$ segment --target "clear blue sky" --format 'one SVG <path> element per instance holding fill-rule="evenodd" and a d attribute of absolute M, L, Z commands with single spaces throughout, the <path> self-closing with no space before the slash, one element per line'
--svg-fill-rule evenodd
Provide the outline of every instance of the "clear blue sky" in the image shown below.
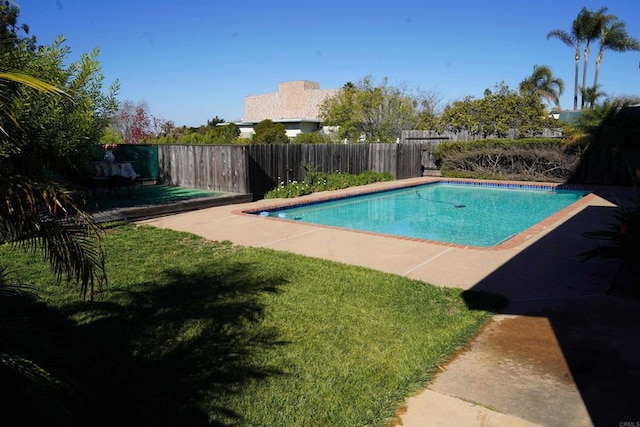
<path fill-rule="evenodd" d="M 539 64 L 549 65 L 556 76 L 564 79 L 566 90 L 560 101 L 563 108 L 572 108 L 574 65 L 572 50 L 557 40 L 546 40 L 546 34 L 553 29 L 569 30 L 572 21 L 583 6 L 595 11 L 604 6 L 625 22 L 630 35 L 640 39 L 640 0 L 583 1 L 569 0 L 446 0 L 434 1 L 418 0 L 370 1 L 350 0 L 298 1 L 284 0 L 136 0 L 120 1 L 98 0 L 16 0 L 20 7 L 19 21 L 28 25 L 41 44 L 49 44 L 59 35 L 64 35 L 75 59 L 97 46 L 102 53 L 99 58 L 106 83 L 118 79 L 121 85 L 120 101 L 146 102 L 152 114 L 179 125 L 198 126 L 217 115 L 227 121 L 241 120 L 245 96 L 275 92 L 279 82 L 297 80 L 317 81 L 322 88 L 336 88 L 371 74 L 378 82 L 386 76 L 393 85 L 403 84 L 412 89 L 434 90 L 440 93 L 445 103 L 470 95 L 482 98 L 484 90 L 503 80 L 513 88 Z M 620 53 L 606 51 L 598 80 L 609 95 L 640 95 L 640 52 Z M 588 85 L 593 81 L 594 61 L 589 64 Z"/>

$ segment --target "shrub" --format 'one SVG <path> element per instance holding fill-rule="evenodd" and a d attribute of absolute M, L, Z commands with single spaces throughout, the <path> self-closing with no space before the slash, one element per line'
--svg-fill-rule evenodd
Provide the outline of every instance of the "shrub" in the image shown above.
<path fill-rule="evenodd" d="M 482 179 L 506 179 L 513 180 L 563 182 L 570 176 L 579 160 L 578 154 L 574 146 L 565 143 L 559 139 L 549 138 L 527 138 L 518 140 L 504 139 L 489 139 L 465 142 L 459 141 L 442 143 L 436 148 L 434 155 L 443 176 Z"/>
<path fill-rule="evenodd" d="M 312 133 L 301 133 L 295 136 L 291 141 L 292 143 L 307 144 L 321 144 L 334 143 L 329 135 L 319 132 L 314 132 Z"/>
<path fill-rule="evenodd" d="M 321 172 L 309 167 L 305 178 L 302 182 L 294 181 L 287 183 L 281 182 L 277 187 L 265 194 L 265 198 L 290 198 L 310 194 L 314 192 L 335 190 L 347 188 L 353 186 L 364 185 L 377 182 L 394 180 L 394 176 L 389 172 L 382 172 L 366 171 L 356 175 L 347 173 L 333 173 L 329 174 Z"/>
<path fill-rule="evenodd" d="M 313 191 L 308 183 L 304 182 L 292 181 L 289 184 L 281 183 L 275 188 L 265 194 L 265 198 L 291 198 L 311 194 Z"/>
<path fill-rule="evenodd" d="M 275 123 L 269 119 L 265 119 L 255 125 L 254 129 L 255 133 L 253 136 L 254 143 L 261 144 L 265 144 L 288 143 L 289 141 L 284 124 L 280 123 Z"/>

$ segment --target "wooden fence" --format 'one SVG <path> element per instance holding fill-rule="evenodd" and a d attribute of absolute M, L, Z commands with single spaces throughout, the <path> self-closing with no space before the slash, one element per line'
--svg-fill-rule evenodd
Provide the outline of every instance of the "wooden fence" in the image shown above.
<path fill-rule="evenodd" d="M 306 167 L 311 167 L 321 172 L 340 172 L 356 174 L 369 170 L 380 172 L 390 172 L 398 179 L 420 176 L 422 172 L 420 159 L 422 147 L 418 145 L 413 146 L 409 145 L 385 144 L 288 144 L 266 145 L 250 145 L 246 147 L 248 151 L 250 188 L 255 198 L 260 198 L 268 191 L 282 182 L 301 181 L 306 177 Z"/>
<path fill-rule="evenodd" d="M 437 146 L 442 142 L 450 139 L 450 135 L 444 134 L 439 134 L 435 131 L 429 130 L 407 130 L 402 131 L 400 145 L 418 145 L 422 147 L 421 154 L 421 163 L 423 171 L 434 171 L 438 170 L 433 153 Z"/>
<path fill-rule="evenodd" d="M 163 184 L 218 191 L 242 193 L 250 193 L 247 171 L 247 154 L 244 146 L 222 145 L 158 145 L 159 182 Z"/>
<path fill-rule="evenodd" d="M 159 145 L 159 181 L 166 184 L 219 191 L 252 193 L 255 200 L 262 198 L 266 192 L 273 188 L 281 182 L 302 181 L 306 175 L 306 167 L 312 167 L 321 172 L 341 172 L 357 174 L 367 170 L 382 172 L 390 172 L 398 179 L 421 176 L 423 168 L 421 161 L 424 144 L 275 144 L 268 145 Z"/>

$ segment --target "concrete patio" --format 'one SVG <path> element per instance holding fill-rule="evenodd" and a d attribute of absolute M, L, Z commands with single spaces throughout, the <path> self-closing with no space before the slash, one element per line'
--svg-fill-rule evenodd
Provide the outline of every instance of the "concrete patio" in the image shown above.
<path fill-rule="evenodd" d="M 507 296 L 509 303 L 466 348 L 445 365 L 423 392 L 408 399 L 405 407 L 399 409 L 399 426 L 500 425 L 617 425 L 621 422 L 640 422 L 640 407 L 636 404 L 640 393 L 640 342 L 637 338 L 637 326 L 640 322 L 639 300 L 611 295 L 610 290 L 619 277 L 620 260 L 583 259 L 579 254 L 602 243 L 582 236 L 583 232 L 603 229 L 612 219 L 616 204 L 625 193 L 625 189 L 597 189 L 597 191 L 497 248 L 481 249 L 318 226 L 241 213 L 287 202 L 270 200 L 209 208 L 143 221 L 139 223 L 194 233 L 212 240 L 229 240 L 238 245 L 264 247 L 363 266 L 421 280 L 436 285 L 493 292 Z M 399 182 L 381 183 L 331 193 L 343 195 L 429 182 L 435 178 L 418 178 Z M 309 200 L 328 198 L 328 194 L 319 193 L 303 197 Z"/>

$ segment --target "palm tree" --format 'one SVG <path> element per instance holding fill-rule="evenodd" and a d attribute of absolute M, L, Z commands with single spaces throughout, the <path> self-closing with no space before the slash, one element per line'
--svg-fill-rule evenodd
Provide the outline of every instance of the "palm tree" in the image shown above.
<path fill-rule="evenodd" d="M 14 97 L 19 96 L 15 84 L 26 86 L 44 93 L 64 95 L 67 93 L 57 87 L 34 77 L 20 72 L 9 70 L 0 70 L 0 112 L 6 116 L 12 123 L 17 124 L 17 120 L 11 110 L 11 102 Z M 11 60 L 10 55 L 5 54 L 0 56 L 0 61 L 4 64 Z M 0 122 L 0 131 L 5 137 L 9 137 L 8 131 L 3 128 L 1 119 Z"/>
<path fill-rule="evenodd" d="M 616 17 L 613 15 L 605 15 L 608 8 L 604 7 L 593 13 L 584 7 L 583 8 L 578 15 L 578 19 L 582 22 L 583 28 L 583 38 L 585 42 L 585 46 L 583 60 L 584 61 L 583 70 L 582 87 L 581 91 L 583 95 L 581 98 L 581 108 L 584 108 L 585 104 L 584 94 L 587 89 L 586 84 L 587 76 L 588 62 L 590 51 L 590 43 L 600 38 L 602 29 L 606 21 Z"/>
<path fill-rule="evenodd" d="M 584 22 L 585 18 L 584 14 L 579 14 L 577 18 L 572 23 L 571 31 L 567 32 L 563 30 L 558 29 L 550 31 L 547 35 L 547 39 L 556 38 L 568 46 L 575 50 L 575 67 L 574 88 L 573 107 L 576 111 L 578 107 L 578 94 L 579 86 L 578 82 L 579 70 L 579 63 L 581 56 L 581 47 L 585 38 L 584 33 Z"/>
<path fill-rule="evenodd" d="M 20 107 L 25 91 L 36 90 L 40 96 L 68 96 L 66 91 L 26 73 L 28 56 L 20 55 L 35 45 L 35 38 L 21 39 L 15 33 L 15 19 L 18 13 L 7 0 L 0 3 L 0 245 L 8 244 L 32 251 L 41 252 L 59 279 L 80 283 L 80 293 L 93 299 L 95 288 L 107 282 L 104 267 L 104 252 L 98 228 L 90 216 L 81 211 L 61 188 L 25 175 L 14 158 L 23 141 L 30 141 L 28 127 L 20 121 Z M 58 362 L 46 358 L 57 359 L 56 352 L 51 352 L 47 345 L 39 346 L 40 335 L 36 325 L 40 322 L 41 310 L 32 310 L 37 300 L 24 286 L 12 284 L 7 273 L 7 269 L 0 265 L 0 309 L 2 317 L 1 329 L 3 340 L 0 356 L 0 371 L 5 389 L 17 391 L 15 400 L 9 399 L 9 405 L 19 413 L 23 408 L 35 411 L 50 423 L 68 424 L 71 413 L 70 408 L 61 396 L 76 396 L 76 389 L 62 377 L 49 370 L 50 363 Z"/>
<path fill-rule="evenodd" d="M 614 16 L 610 14 L 601 27 L 599 50 L 595 61 L 596 65 L 593 87 L 597 87 L 600 68 L 603 56 L 604 50 L 611 50 L 619 52 L 636 51 L 640 51 L 640 41 L 634 38 L 629 36 L 626 30 L 624 22 L 620 21 Z"/>
<path fill-rule="evenodd" d="M 71 198 L 59 187 L 35 180 L 21 174 L 9 164 L 8 158 L 0 158 L 0 244 L 9 243 L 27 250 L 40 251 L 49 262 L 58 278 L 64 278 L 69 282 L 75 281 L 80 284 L 80 291 L 84 298 L 88 295 L 93 299 L 95 290 L 107 281 L 104 268 L 104 252 L 101 242 L 99 229 L 90 216 L 79 209 Z M 26 86 L 48 94 L 59 95 L 65 92 L 61 89 L 19 71 L 10 68 L 10 58 L 3 55 L 0 73 L 0 148 L 11 148 L 13 138 L 19 137 L 13 132 L 22 133 L 19 121 L 12 112 L 13 102 L 20 97 L 22 87 Z M 4 275 L 0 274 L 0 289 L 5 285 Z M 6 124 L 11 124 L 13 131 L 8 131 Z"/>
<path fill-rule="evenodd" d="M 600 86 L 592 86 L 581 90 L 582 99 L 587 105 L 588 103 L 588 108 L 591 109 L 596 105 L 596 101 L 600 98 L 606 97 L 606 93 L 600 90 Z"/>
<path fill-rule="evenodd" d="M 559 99 L 564 91 L 564 83 L 562 79 L 553 77 L 551 69 L 547 66 L 543 65 L 541 66 L 535 65 L 532 75 L 526 78 L 520 83 L 519 87 L 520 93 L 534 95 L 535 95 L 551 104 L 552 103 L 559 107 Z"/>

